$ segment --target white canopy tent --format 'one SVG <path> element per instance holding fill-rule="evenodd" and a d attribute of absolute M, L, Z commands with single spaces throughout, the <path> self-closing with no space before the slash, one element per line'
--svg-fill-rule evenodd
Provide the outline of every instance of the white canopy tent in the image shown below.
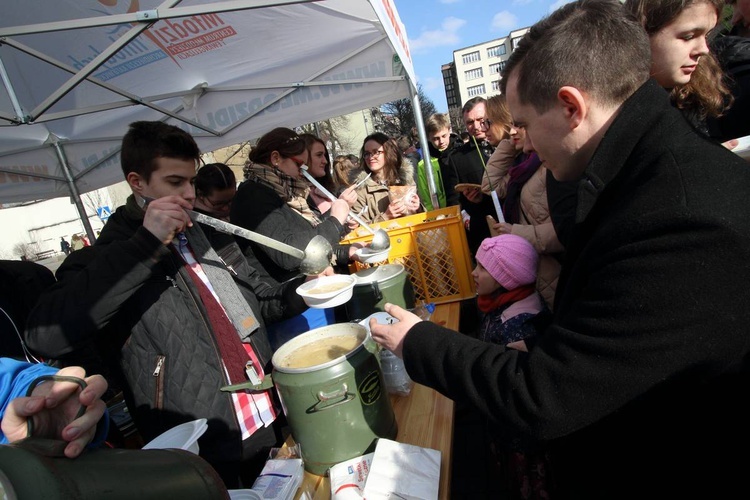
<path fill-rule="evenodd" d="M 140 120 L 164 120 L 190 131 L 204 152 L 252 139 L 277 126 L 293 126 L 337 116 L 408 96 L 412 99 L 425 155 L 427 150 L 406 33 L 392 0 L 163 0 L 25 0 L 4 8 L 0 23 L 0 201 L 5 203 L 72 196 L 86 225 L 87 221 L 78 194 L 120 182 L 119 145 L 129 123 Z M 435 193 L 431 169 L 426 169 Z"/>

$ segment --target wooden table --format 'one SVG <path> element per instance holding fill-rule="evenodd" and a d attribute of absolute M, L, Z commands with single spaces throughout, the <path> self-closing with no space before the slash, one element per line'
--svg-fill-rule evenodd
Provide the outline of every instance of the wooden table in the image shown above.
<path fill-rule="evenodd" d="M 391 400 L 398 425 L 398 435 L 396 441 L 434 449 L 441 451 L 441 463 L 439 493 L 439 499 L 450 499 L 450 491 L 453 433 L 454 402 L 432 389 L 419 384 L 415 384 L 408 396 L 391 395 Z M 303 483 L 295 498 L 300 498 L 301 492 L 306 491 L 316 500 L 330 500 L 330 484 L 327 476 L 320 476 L 305 472 Z M 430 321 L 458 331 L 460 301 L 437 305 Z M 290 437 L 286 444 L 294 444 Z"/>

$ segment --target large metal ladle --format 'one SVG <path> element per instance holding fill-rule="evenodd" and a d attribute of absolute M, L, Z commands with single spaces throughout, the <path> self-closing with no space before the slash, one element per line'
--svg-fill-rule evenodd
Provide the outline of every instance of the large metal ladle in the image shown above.
<path fill-rule="evenodd" d="M 321 235 L 314 236 L 308 244 L 304 251 L 266 236 L 216 218 L 191 210 L 185 210 L 193 221 L 211 226 L 221 232 L 238 236 L 300 259 L 300 271 L 306 275 L 317 275 L 321 273 L 330 265 L 333 253 L 331 244 Z M 153 199 L 139 196 L 140 207 L 144 208 Z"/>
<path fill-rule="evenodd" d="M 349 215 L 373 235 L 373 238 L 369 248 L 373 251 L 382 251 L 390 248 L 390 239 L 386 231 L 382 229 L 374 230 L 357 214 L 350 210 Z M 333 202 L 338 199 L 318 182 L 308 171 L 307 165 L 302 165 L 300 169 L 303 175 L 316 187 Z"/>

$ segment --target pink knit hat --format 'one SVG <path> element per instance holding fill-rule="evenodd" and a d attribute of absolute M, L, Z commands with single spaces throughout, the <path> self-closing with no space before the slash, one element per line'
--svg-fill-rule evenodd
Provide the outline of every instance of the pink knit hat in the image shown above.
<path fill-rule="evenodd" d="M 536 282 L 537 275 L 538 253 L 530 243 L 522 237 L 510 234 L 503 234 L 498 236 L 484 239 L 476 254 L 476 259 L 502 287 L 508 290 L 513 290 L 521 286 Z"/>

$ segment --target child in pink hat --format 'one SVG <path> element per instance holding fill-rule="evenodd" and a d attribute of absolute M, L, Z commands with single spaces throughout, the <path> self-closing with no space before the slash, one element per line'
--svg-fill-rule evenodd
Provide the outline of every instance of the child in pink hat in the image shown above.
<path fill-rule="evenodd" d="M 525 340 L 538 334 L 533 320 L 542 312 L 548 312 L 545 302 L 536 289 L 537 269 L 539 258 L 537 251 L 525 238 L 511 234 L 504 234 L 483 240 L 476 254 L 477 265 L 473 272 L 478 296 L 478 305 L 482 315 L 478 338 L 485 341 L 500 344 L 517 350 L 528 351 Z M 491 448 L 499 468 L 507 478 L 512 498 L 547 498 L 547 494 L 554 490 L 554 484 L 547 478 L 548 462 L 544 448 L 521 447 L 517 441 L 509 442 L 491 435 Z"/>
<path fill-rule="evenodd" d="M 524 238 L 511 234 L 505 234 L 483 240 L 476 254 L 477 265 L 473 272 L 478 298 L 478 306 L 482 315 L 479 333 L 479 339 L 526 351 L 524 339 L 534 335 L 538 332 L 530 320 L 544 310 L 544 301 L 535 289 L 539 256 L 533 246 Z"/>

